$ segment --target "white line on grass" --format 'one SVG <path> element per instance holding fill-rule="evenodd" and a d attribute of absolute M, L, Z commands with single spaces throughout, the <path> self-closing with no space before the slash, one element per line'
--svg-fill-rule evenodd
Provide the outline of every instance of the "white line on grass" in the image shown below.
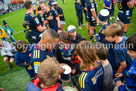
<path fill-rule="evenodd" d="M 2 20 L 5 20 L 11 17 L 5 17 L 7 18 L 3 18 Z"/>
<path fill-rule="evenodd" d="M 22 33 L 24 31 L 21 31 L 14 33 L 14 35 L 17 34 Z"/>

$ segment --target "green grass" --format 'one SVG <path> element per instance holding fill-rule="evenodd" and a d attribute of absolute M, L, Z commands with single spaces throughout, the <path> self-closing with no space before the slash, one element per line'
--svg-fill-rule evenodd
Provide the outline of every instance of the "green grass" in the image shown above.
<path fill-rule="evenodd" d="M 0 87 L 2 87 L 6 89 L 6 91 L 24 91 L 26 87 L 26 85 L 30 80 L 29 76 L 25 70 L 21 68 L 16 66 L 14 62 L 13 64 L 14 66 L 12 70 L 8 71 L 8 66 L 7 64 L 3 62 L 3 58 L 4 57 L 0 56 Z M 24 20 L 24 18 L 26 11 L 25 9 L 20 9 L 22 10 L 18 10 L 11 13 L 5 14 L 7 15 L 0 16 L 0 25 L 3 25 L 3 20 L 7 20 L 5 21 L 17 32 L 13 35 L 16 40 L 26 40 L 25 38 L 24 27 L 23 29 L 22 24 Z M 67 0 L 66 4 L 62 4 L 62 1 L 60 0 L 58 0 L 58 2 L 63 9 L 64 15 L 65 16 L 66 24 L 65 30 L 67 30 L 67 27 L 70 25 L 76 25 L 74 26 L 78 27 L 78 24 L 76 15 L 75 8 L 74 4 L 75 0 Z M 132 20 L 130 21 L 132 22 L 128 31 L 128 35 L 135 33 L 136 27 L 136 11 L 134 8 Z M 88 33 L 85 25 L 81 30 L 77 30 L 77 32 L 83 36 L 84 38 L 89 39 L 88 37 Z M 98 11 L 98 12 L 103 8 L 102 5 L 102 3 L 97 2 L 98 6 L 99 4 Z M 115 9 L 116 10 L 115 15 L 115 17 L 117 17 L 118 11 L 117 5 Z M 100 25 L 96 27 L 97 33 L 99 29 L 101 24 Z M 84 20 L 84 25 L 85 23 L 85 18 Z M 64 84 L 62 85 L 66 85 L 68 84 Z"/>

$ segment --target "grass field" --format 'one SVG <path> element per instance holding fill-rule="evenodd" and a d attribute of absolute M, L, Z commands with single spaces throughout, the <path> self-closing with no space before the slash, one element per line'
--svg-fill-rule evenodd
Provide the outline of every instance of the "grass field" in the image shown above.
<path fill-rule="evenodd" d="M 28 82 L 30 81 L 29 75 L 26 73 L 25 69 L 23 69 L 19 67 L 16 66 L 14 62 L 13 64 L 14 66 L 12 70 L 8 71 L 8 65 L 3 62 L 3 58 L 4 57 L 0 56 L 0 87 L 2 87 L 6 89 L 8 91 L 24 91 Z M 22 10 L 18 10 L 11 13 L 5 14 L 7 15 L 0 16 L 0 25 L 3 25 L 3 20 L 7 20 L 5 21 L 17 32 L 13 35 L 16 40 L 27 40 L 25 39 L 24 28 L 23 29 L 22 24 L 24 20 L 24 18 L 26 11 L 25 9 L 20 9 Z M 76 25 L 74 26 L 78 27 L 77 16 L 76 18 L 75 8 L 74 4 L 75 0 L 67 0 L 66 4 L 63 4 L 61 0 L 58 0 L 58 2 L 63 9 L 64 14 L 66 21 L 66 26 L 65 28 L 66 30 L 69 25 Z M 136 9 L 134 9 L 133 13 L 132 22 L 128 31 L 128 35 L 135 33 L 136 29 Z M 85 25 L 81 30 L 77 30 L 77 32 L 83 36 L 84 38 L 89 39 L 88 37 L 88 33 Z M 98 8 L 98 12 L 103 8 L 102 5 L 102 3 L 100 3 L 97 1 L 96 1 L 99 6 Z M 117 17 L 118 10 L 116 5 L 115 17 Z M 97 33 L 99 29 L 101 27 L 99 26 L 96 27 Z M 85 20 L 84 18 L 84 22 L 85 24 Z"/>

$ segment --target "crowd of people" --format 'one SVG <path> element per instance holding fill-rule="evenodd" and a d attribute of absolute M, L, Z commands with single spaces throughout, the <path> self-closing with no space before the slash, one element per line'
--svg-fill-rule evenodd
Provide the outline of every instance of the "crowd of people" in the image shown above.
<path fill-rule="evenodd" d="M 125 36 L 129 28 L 131 21 L 132 13 L 135 4 L 134 0 L 104 0 L 103 8 L 98 15 L 97 10 L 97 3 L 93 0 L 75 0 L 75 7 L 76 13 L 78 20 L 78 29 L 81 29 L 85 24 L 83 24 L 83 13 L 84 11 L 88 34 L 90 41 L 87 40 L 80 35 L 76 32 L 77 28 L 73 25 L 69 25 L 66 32 L 65 27 L 66 24 L 64 15 L 63 10 L 57 2 L 56 0 L 49 0 L 48 3 L 44 1 L 37 4 L 35 9 L 31 0 L 25 0 L 24 6 L 27 11 L 24 17 L 23 27 L 25 28 L 25 36 L 29 43 L 23 40 L 16 41 L 12 35 L 15 31 L 8 25 L 6 21 L 3 20 L 4 28 L 0 28 L 1 34 L 0 38 L 4 39 L 0 41 L 0 51 L 2 56 L 4 56 L 4 60 L 9 66 L 9 71 L 12 67 L 11 63 L 15 61 L 17 66 L 25 68 L 29 75 L 32 80 L 27 84 L 26 91 L 68 91 L 117 91 L 136 91 L 136 41 L 136 34 L 132 35 L 128 38 Z M 113 24 L 109 22 L 110 18 L 114 18 L 115 4 L 117 4 L 119 9 L 118 16 L 120 21 Z M 62 87 L 62 82 L 69 82 L 72 81 L 72 87 L 68 86 Z M 98 34 L 96 32 L 96 24 L 103 23 Z M 13 42 L 9 43 L 8 37 Z"/>

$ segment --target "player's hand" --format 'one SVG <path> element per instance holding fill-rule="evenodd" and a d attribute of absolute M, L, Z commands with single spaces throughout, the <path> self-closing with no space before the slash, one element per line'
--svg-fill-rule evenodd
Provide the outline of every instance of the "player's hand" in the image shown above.
<path fill-rule="evenodd" d="M 117 81 L 116 84 L 117 87 L 121 87 L 119 86 L 123 85 L 121 81 Z"/>
<path fill-rule="evenodd" d="M 31 54 L 30 52 L 29 57 L 31 57 L 32 53 Z"/>
<path fill-rule="evenodd" d="M 99 19 L 98 20 L 97 18 L 96 23 L 99 24 Z"/>
<path fill-rule="evenodd" d="M 58 34 L 59 34 L 63 31 L 60 30 L 58 30 Z"/>
<path fill-rule="evenodd" d="M 87 11 L 87 8 L 85 6 L 84 10 Z"/>
<path fill-rule="evenodd" d="M 76 70 L 74 68 L 71 73 L 74 74 L 75 74 Z"/>
<path fill-rule="evenodd" d="M 120 78 L 124 75 L 121 73 L 117 73 L 116 72 L 115 77 Z"/>
<path fill-rule="evenodd" d="M 53 16 L 50 16 L 49 15 L 48 20 L 52 20 L 53 18 Z"/>

